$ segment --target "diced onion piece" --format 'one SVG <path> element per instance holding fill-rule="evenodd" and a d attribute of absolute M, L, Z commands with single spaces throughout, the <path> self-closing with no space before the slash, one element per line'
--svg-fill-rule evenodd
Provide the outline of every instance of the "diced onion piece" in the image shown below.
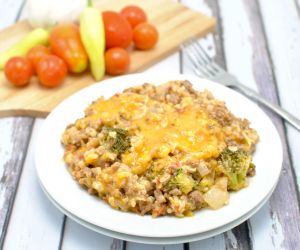
<path fill-rule="evenodd" d="M 228 180 L 227 177 L 221 177 L 217 179 L 215 185 L 217 187 L 221 189 L 221 190 L 225 190 L 226 192 L 228 184 Z"/>
<path fill-rule="evenodd" d="M 197 169 L 201 177 L 205 176 L 211 172 L 211 170 L 207 167 L 205 163 L 200 163 L 198 167 L 197 165 Z"/>
<path fill-rule="evenodd" d="M 228 192 L 217 187 L 213 186 L 210 190 L 203 195 L 203 197 L 205 201 L 208 205 L 210 207 L 213 209 L 218 209 L 227 204 L 229 199 L 229 195 Z"/>

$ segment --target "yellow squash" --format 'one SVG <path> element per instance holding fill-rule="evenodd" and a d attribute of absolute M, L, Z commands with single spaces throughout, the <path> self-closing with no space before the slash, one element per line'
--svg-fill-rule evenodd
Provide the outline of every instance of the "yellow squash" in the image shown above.
<path fill-rule="evenodd" d="M 36 28 L 38 29 L 35 29 L 29 33 L 17 43 L 7 50 L 0 54 L 0 70 L 3 69 L 6 63 L 11 57 L 18 56 L 22 56 L 26 55 L 29 50 L 36 45 L 47 45 L 49 41 L 49 33 L 47 30 L 40 28 Z"/>

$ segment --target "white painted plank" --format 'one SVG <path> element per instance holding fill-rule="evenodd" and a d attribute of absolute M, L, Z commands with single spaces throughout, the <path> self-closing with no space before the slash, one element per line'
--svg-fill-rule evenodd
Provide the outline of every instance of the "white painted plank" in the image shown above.
<path fill-rule="evenodd" d="M 183 246 L 182 244 L 178 245 L 159 245 L 141 244 L 131 242 L 127 242 L 126 249 L 127 250 L 183 250 Z"/>
<path fill-rule="evenodd" d="M 269 79 L 270 75 L 263 70 L 269 70 L 266 64 L 268 60 L 260 61 L 261 58 L 256 53 L 265 53 L 265 58 L 269 55 L 263 48 L 264 44 L 262 43 L 263 39 L 262 34 L 258 34 L 262 30 L 257 30 L 258 24 L 249 18 L 255 16 L 259 19 L 258 14 L 253 14 L 254 10 L 250 8 L 255 7 L 255 3 L 250 4 L 246 1 L 237 1 L 221 0 L 220 3 L 221 14 L 223 23 L 223 35 L 228 69 L 237 76 L 244 83 L 251 87 L 257 77 L 258 82 L 262 85 L 260 89 L 265 89 L 265 94 L 268 87 L 262 84 L 272 84 L 272 80 Z M 297 199 L 293 185 L 293 179 L 288 160 L 288 156 L 285 150 L 285 171 L 280 179 L 278 187 L 269 201 L 266 206 L 250 219 L 250 223 L 252 231 L 253 245 L 254 249 L 261 249 L 262 245 L 267 247 L 271 247 L 276 249 L 296 247 L 296 240 L 292 232 L 299 233 L 299 223 L 297 226 L 297 221 L 299 217 L 299 211 L 291 203 L 297 206 Z M 275 19 L 278 23 L 283 21 L 273 12 L 272 19 L 269 24 L 284 41 L 292 39 L 291 34 L 282 34 L 281 26 L 276 24 Z M 296 11 L 295 7 L 286 8 L 286 4 L 293 5 L 292 1 L 284 4 L 281 1 L 281 6 L 278 10 L 278 13 L 285 13 L 284 17 L 292 15 L 292 9 Z M 265 7 L 265 12 L 270 16 L 270 8 L 275 6 L 270 0 Z M 289 198 L 289 204 L 285 205 L 282 200 L 284 197 Z M 269 43 L 278 39 L 275 35 L 269 38 Z M 277 51 L 285 51 L 282 43 L 281 47 L 277 47 Z M 285 82 L 285 89 L 292 84 L 289 82 Z M 269 31 L 269 27 L 264 26 L 267 33 Z M 261 44 L 257 44 L 258 39 L 260 39 Z M 260 70 L 260 74 L 254 75 Z M 267 1 L 260 1 L 265 4 Z M 275 51 L 271 51 L 272 56 Z M 277 121 L 276 125 L 281 125 Z M 240 45 L 235 42 L 239 41 Z M 252 12 L 252 16 L 248 14 Z M 232 32 L 235 28 L 236 32 Z"/>
<path fill-rule="evenodd" d="M 300 60 L 300 48 L 299 44 L 300 38 L 300 25 L 299 10 L 297 10 L 296 1 L 277 1 L 263 0 L 259 1 L 270 52 L 274 68 L 277 86 L 281 103 L 283 107 L 298 117 L 300 117 L 299 104 L 298 100 L 300 91 L 300 73 L 298 67 Z M 276 249 L 300 249 L 299 237 L 300 233 L 299 224 L 299 204 L 295 193 L 292 209 L 286 209 L 286 205 L 289 206 L 291 202 L 289 199 L 290 192 L 287 192 L 285 196 L 284 192 L 279 199 L 275 199 L 275 196 L 271 197 L 272 207 L 280 207 L 280 210 L 271 211 L 269 216 L 273 219 L 271 224 L 263 225 L 265 232 L 269 232 L 273 243 Z M 296 174 L 296 178 L 299 192 L 300 178 L 300 168 L 298 148 L 300 147 L 300 133 L 286 123 L 289 146 L 293 161 L 293 167 Z M 261 225 L 260 220 L 254 217 L 251 221 L 253 236 L 253 246 L 257 248 L 261 247 Z M 280 181 L 277 189 L 282 189 L 294 182 L 291 180 L 283 186 Z M 288 173 L 284 165 L 281 181 Z M 290 191 L 296 193 L 294 189 Z"/>
<path fill-rule="evenodd" d="M 295 1 L 266 0 L 259 1 L 263 18 L 265 24 L 267 37 L 275 71 L 281 104 L 286 109 L 299 118 L 300 118 L 300 104 L 299 100 L 300 86 L 300 72 L 299 68 L 300 62 L 300 22 L 299 13 L 296 8 Z M 297 176 L 298 190 L 300 190 L 300 156 L 299 152 L 300 144 L 300 133 L 289 125 L 287 131 L 295 171 Z"/>
<path fill-rule="evenodd" d="M 36 120 L 31 139 L 18 190 L 14 205 L 14 206 L 4 244 L 4 249 L 55 249 L 58 247 L 63 216 L 49 201 L 41 189 L 35 170 L 33 157 L 37 133 L 42 124 L 43 120 Z"/>
<path fill-rule="evenodd" d="M 27 18 L 28 16 L 28 12 L 27 10 L 28 6 L 27 8 L 29 1 L 30 0 L 24 0 L 23 7 L 23 8 L 19 16 L 19 20 L 23 20 Z"/>
<path fill-rule="evenodd" d="M 23 0 L 0 0 L 0 29 L 2 29 L 14 23 L 18 15 L 18 13 L 23 3 Z"/>
<path fill-rule="evenodd" d="M 271 209 L 269 203 L 268 203 L 262 207 L 258 213 L 251 217 L 250 222 L 253 238 L 252 240 L 253 244 L 253 249 L 283 249 L 282 244 L 284 237 L 283 231 L 281 225 L 278 220 L 275 212 L 272 219 L 266 219 L 266 215 L 268 218 Z"/>
<path fill-rule="evenodd" d="M 156 64 L 152 66 L 143 72 L 158 74 L 162 74 L 175 73 L 179 73 L 179 55 L 178 53 L 174 53 L 174 54 L 162 60 Z"/>
<path fill-rule="evenodd" d="M 190 243 L 190 250 L 198 250 L 202 249 L 207 250 L 218 250 L 225 249 L 225 245 L 224 243 L 225 239 L 224 238 L 224 234 L 219 234 L 219 235 L 206 239 L 203 240 Z"/>
<path fill-rule="evenodd" d="M 107 236 L 102 235 L 98 233 L 88 229 L 81 225 L 70 219 L 67 219 L 65 227 L 65 233 L 62 244 L 62 250 L 80 250 L 84 249 L 95 250 L 111 250 L 109 249 L 117 250 L 121 250 L 123 244 L 121 240 L 117 240 Z"/>
<path fill-rule="evenodd" d="M 237 0 L 220 0 L 219 3 L 221 13 L 222 21 L 224 43 L 224 47 L 226 58 L 227 70 L 238 78 L 242 83 L 251 88 L 257 91 L 257 87 L 255 81 L 253 73 L 253 67 L 252 62 L 253 52 L 251 44 L 251 40 L 255 38 L 255 31 L 251 30 L 250 24 L 247 15 L 243 1 Z"/>
<path fill-rule="evenodd" d="M 237 76 L 238 79 L 244 84 L 253 89 L 257 90 L 257 86 L 253 72 L 254 72 L 253 68 L 252 59 L 254 53 L 251 41 L 255 35 L 255 31 L 251 29 L 246 10 L 243 1 L 235 0 L 221 0 L 219 1 L 221 16 L 222 18 L 223 30 L 224 48 L 226 56 L 226 62 L 228 71 Z M 256 225 L 251 223 L 252 232 L 255 236 L 253 242 L 258 236 L 260 239 L 259 244 L 269 246 L 273 246 L 265 249 L 272 249 L 274 246 L 271 238 L 277 235 L 272 231 L 272 227 L 269 226 L 273 224 L 269 209 L 261 209 L 254 217 L 258 218 L 262 221 L 259 234 Z M 260 249 L 257 244 L 253 249 Z M 271 232 L 274 234 L 266 234 L 266 232 Z M 265 207 L 269 207 L 269 203 L 268 205 Z"/>
<path fill-rule="evenodd" d="M 13 118 L 7 118 L 5 119 L 0 119 L 0 132 L 1 136 L 0 143 L 0 160 L 1 158 L 0 165 L 0 176 L 3 176 L 4 172 L 4 166 L 9 160 L 11 156 L 10 155 L 12 151 L 13 145 L 10 143 L 11 141 L 12 134 Z M 1 198 L 2 193 L 0 191 L 0 207 L 2 207 L 1 204 L 1 202 L 5 199 Z"/>
<path fill-rule="evenodd" d="M 209 16 L 213 16 L 212 11 L 208 5 L 207 4 L 205 0 L 200 0 L 196 1 L 192 0 L 182 0 L 181 3 L 186 6 L 190 8 L 203 14 L 205 14 Z M 208 52 L 209 56 L 214 57 L 216 54 L 216 46 L 214 42 L 214 38 L 213 34 L 209 34 L 205 36 L 207 37 L 202 38 L 199 40 L 201 44 L 206 51 Z M 184 52 L 183 57 L 184 73 L 190 74 L 194 74 L 193 68 L 191 63 L 186 54 Z"/>

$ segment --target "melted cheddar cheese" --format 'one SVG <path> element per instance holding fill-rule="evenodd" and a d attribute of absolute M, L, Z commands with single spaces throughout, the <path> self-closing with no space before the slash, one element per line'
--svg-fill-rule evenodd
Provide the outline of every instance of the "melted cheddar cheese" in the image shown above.
<path fill-rule="evenodd" d="M 128 130 L 132 136 L 131 142 L 132 146 L 130 150 L 122 155 L 121 161 L 131 167 L 133 173 L 140 174 L 144 173 L 150 166 L 153 159 L 166 158 L 170 155 L 175 155 L 179 154 L 182 158 L 188 156 L 195 159 L 207 159 L 213 157 L 217 157 L 225 147 L 225 137 L 220 125 L 214 120 L 198 105 L 193 102 L 191 97 L 186 97 L 181 101 L 181 105 L 175 105 L 171 103 L 158 101 L 150 98 L 148 96 L 131 93 L 121 93 L 113 96 L 106 100 L 101 99 L 93 103 L 90 108 L 94 113 L 86 118 L 96 120 L 101 120 L 103 124 L 120 127 Z"/>

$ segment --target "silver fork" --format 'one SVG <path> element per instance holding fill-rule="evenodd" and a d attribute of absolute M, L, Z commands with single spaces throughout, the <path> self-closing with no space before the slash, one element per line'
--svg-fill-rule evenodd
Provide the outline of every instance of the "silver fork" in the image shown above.
<path fill-rule="evenodd" d="M 236 89 L 243 94 L 248 97 L 264 105 L 274 112 L 278 114 L 292 125 L 300 132 L 300 120 L 274 103 L 272 103 L 263 97 L 253 90 L 238 82 L 238 80 L 232 75 L 227 72 L 220 66 L 211 59 L 202 47 L 198 41 L 194 40 L 190 40 L 190 41 L 183 44 L 181 46 L 182 49 L 187 52 L 188 57 L 193 65 L 194 70 L 195 74 L 201 77 L 205 77 L 228 87 Z"/>

